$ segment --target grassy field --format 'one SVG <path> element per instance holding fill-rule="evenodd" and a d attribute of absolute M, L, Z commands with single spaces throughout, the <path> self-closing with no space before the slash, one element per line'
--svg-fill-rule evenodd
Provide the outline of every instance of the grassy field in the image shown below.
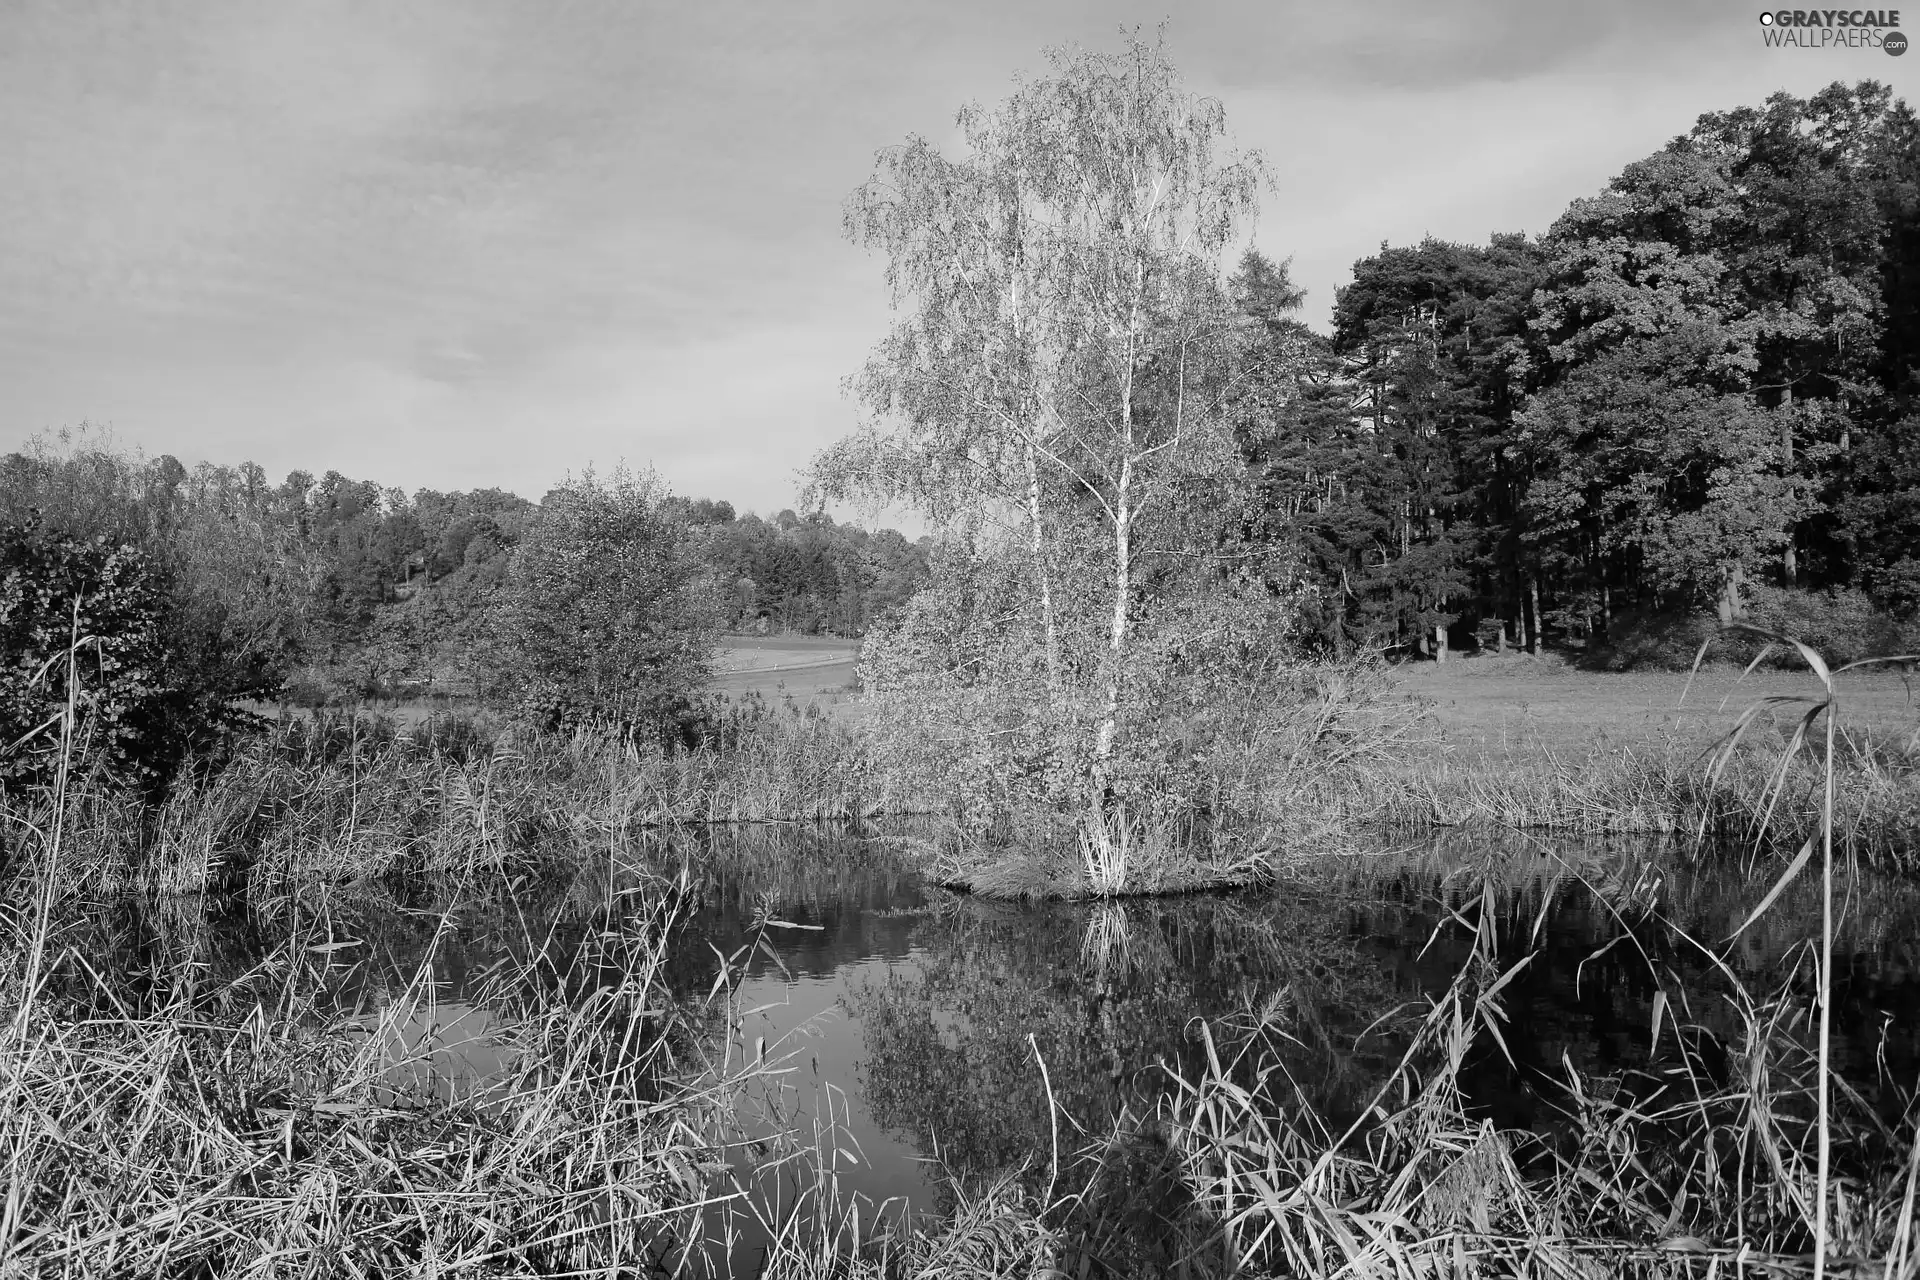
<path fill-rule="evenodd" d="M 789 696 L 804 705 L 813 704 L 847 719 L 854 709 L 849 705 L 859 641 L 833 637 L 724 635 L 717 644 L 716 675 L 708 688 L 730 699 L 756 693 L 775 700 Z M 420 726 L 435 715 L 475 713 L 479 705 L 468 693 L 400 701 L 371 700 L 359 704 L 391 718 L 402 727 Z M 285 712 L 299 717 L 307 711 L 290 703 L 242 702 L 244 709 L 273 718 Z"/>
<path fill-rule="evenodd" d="M 1390 756 L 1347 776 L 1329 774 L 1319 796 L 1292 805 L 1296 812 L 1339 814 L 1346 825 L 1453 826 L 1482 820 L 1505 826 L 1595 832 L 1708 832 L 1735 845 L 1766 844 L 1787 853 L 1820 827 L 1824 718 L 1798 750 L 1790 749 L 1794 726 L 1823 687 L 1807 672 L 1707 669 L 1691 680 L 1683 673 L 1595 673 L 1554 660 L 1511 656 L 1396 667 L 1386 674 L 1387 693 L 1364 710 L 1384 728 L 1398 737 Z M 1902 672 L 1864 669 L 1838 678 L 1833 790 L 1835 839 L 1849 851 L 1886 870 L 1920 873 L 1920 705 Z M 1730 755 L 1717 752 L 1749 707 L 1761 710 Z"/>
<path fill-rule="evenodd" d="M 1429 663 L 1402 665 L 1393 675 L 1401 699 L 1425 711 L 1426 740 L 1457 755 L 1493 763 L 1538 757 L 1543 750 L 1575 761 L 1595 751 L 1652 742 L 1703 752 L 1733 727 L 1742 711 L 1762 697 L 1816 693 L 1818 683 L 1805 671 L 1759 671 L 1743 678 L 1736 669 L 1707 669 L 1694 676 L 1690 689 L 1686 673 L 1612 673 L 1583 671 L 1552 658 L 1459 659 L 1444 666 Z M 1911 742 L 1920 730 L 1920 681 L 1892 670 L 1864 670 L 1841 677 L 1841 729 L 1893 747 Z M 1785 728 L 1797 713 L 1793 708 L 1776 708 L 1770 717 Z"/>
<path fill-rule="evenodd" d="M 762 637 L 730 635 L 721 638 L 717 676 L 712 685 L 715 691 L 732 697 L 756 692 L 772 697 L 786 695 L 827 706 L 837 705 L 852 682 L 859 641 L 827 637 L 780 635 Z"/>

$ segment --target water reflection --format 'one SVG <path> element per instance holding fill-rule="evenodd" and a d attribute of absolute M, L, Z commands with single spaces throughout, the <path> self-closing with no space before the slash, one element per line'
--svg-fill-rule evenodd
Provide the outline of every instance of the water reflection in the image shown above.
<path fill-rule="evenodd" d="M 1653 846 L 1549 846 L 1508 833 L 1456 832 L 1391 856 L 1325 865 L 1281 893 L 1099 904 L 1007 905 L 930 891 L 871 846 L 793 834 L 765 849 L 738 838 L 704 850 L 713 876 L 683 956 L 725 954 L 759 935 L 780 959 L 757 951 L 744 969 L 732 1054 L 794 1050 L 785 1115 L 804 1129 L 834 1123 L 861 1164 L 837 1166 L 838 1186 L 878 1200 L 904 1196 L 917 1210 L 946 1211 L 954 1188 L 1023 1164 L 1036 1187 L 1045 1181 L 1055 1119 L 1069 1151 L 1098 1141 L 1124 1118 L 1146 1116 L 1174 1073 L 1193 1076 L 1200 1066 L 1199 1020 L 1266 1027 L 1296 1105 L 1339 1127 L 1358 1112 L 1402 1055 L 1413 1025 L 1472 957 L 1483 899 L 1503 964 L 1533 956 L 1505 988 L 1506 1034 L 1474 1044 L 1460 1079 L 1472 1108 L 1501 1125 L 1549 1130 L 1558 1118 L 1567 1066 L 1593 1077 L 1647 1069 L 1676 1052 L 1673 1027 L 1688 1023 L 1688 1053 L 1708 1056 L 1739 1044 L 1742 1026 L 1722 962 L 1759 994 L 1800 972 L 1799 999 L 1808 993 L 1803 947 L 1818 909 L 1806 892 L 1789 892 L 1759 929 L 1732 950 L 1719 945 L 1767 889 L 1721 864 L 1690 865 Z M 1910 889 L 1883 884 L 1843 933 L 1835 1064 L 1890 1114 L 1899 1111 L 1920 1070 L 1920 994 L 1912 964 L 1920 901 Z M 1674 1005 L 1661 1046 L 1652 1044 L 1653 998 L 1663 987 Z M 845 1104 L 808 1102 L 808 1089 L 842 1089 Z M 755 929 L 771 913 L 814 930 Z M 688 991 L 713 973 L 693 963 Z"/>
<path fill-rule="evenodd" d="M 772 1222 L 810 1195 L 863 1201 L 867 1212 L 945 1212 L 956 1189 L 1017 1167 L 1036 1189 L 1049 1181 L 1055 1132 L 1065 1160 L 1152 1109 L 1174 1074 L 1195 1075 L 1208 1048 L 1196 1033 L 1200 1020 L 1263 1027 L 1291 1100 L 1336 1127 L 1358 1111 L 1399 1059 L 1411 1028 L 1471 957 L 1485 906 L 1504 962 L 1533 957 L 1505 988 L 1505 1045 L 1475 1044 L 1461 1081 L 1473 1106 L 1503 1125 L 1551 1128 L 1567 1063 L 1593 1076 L 1641 1070 L 1674 1048 L 1651 1043 L 1653 997 L 1664 987 L 1695 1048 L 1736 1043 L 1741 1025 L 1721 963 L 1759 992 L 1795 976 L 1803 1007 L 1810 973 L 1803 948 L 1818 916 L 1812 885 L 1795 886 L 1737 946 L 1720 946 L 1768 887 L 1727 863 L 1692 864 L 1656 847 L 1545 844 L 1508 833 L 1456 832 L 1393 853 L 1303 869 L 1294 884 L 1272 893 L 1099 904 L 1014 905 L 960 897 L 926 886 L 894 841 L 848 830 L 765 828 L 675 836 L 567 884 L 532 884 L 475 899 L 453 885 L 417 902 L 337 891 L 266 913 L 196 898 L 117 906 L 92 948 L 158 984 L 193 970 L 220 984 L 252 972 L 298 914 L 321 941 L 304 962 L 326 971 L 324 1015 L 376 1021 L 412 983 L 429 995 L 389 1022 L 397 1087 L 423 1082 L 445 1097 L 507 1074 L 514 993 L 493 980 L 503 972 L 581 992 L 617 977 L 570 961 L 620 911 L 621 892 L 685 872 L 685 909 L 675 928 L 664 980 L 686 1005 L 703 1009 L 674 1051 L 689 1075 L 726 1078 L 749 1062 L 771 1065 L 732 1110 L 732 1173 Z M 1892 1114 L 1920 1074 L 1920 895 L 1906 885 L 1858 884 L 1840 941 L 1836 1066 Z M 269 1003 L 282 977 L 266 972 L 238 992 Z M 751 1242 L 752 1216 L 730 1224 Z"/>

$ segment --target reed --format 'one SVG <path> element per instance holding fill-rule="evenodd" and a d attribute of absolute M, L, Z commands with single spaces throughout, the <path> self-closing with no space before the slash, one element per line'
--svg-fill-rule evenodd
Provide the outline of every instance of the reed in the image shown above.
<path fill-rule="evenodd" d="M 332 999 L 361 944 L 304 919 L 264 961 L 229 981 L 210 983 L 190 957 L 155 981 L 134 983 L 97 971 L 79 951 L 50 946 L 49 980 L 37 991 L 10 982 L 27 996 L 5 1011 L 24 1031 L 7 1044 L 0 1126 L 0 1273 L 181 1276 L 261 1271 L 372 1275 L 580 1274 L 671 1255 L 695 1231 L 716 1162 L 697 1118 L 732 1081 L 686 1087 L 672 1048 L 698 1014 L 672 1007 L 659 978 L 676 897 L 659 887 L 622 893 L 580 949 L 560 955 L 547 938 L 525 963 L 501 967 L 479 997 L 504 1066 L 496 1078 L 446 1088 L 431 1066 L 453 1032 L 436 1025 L 430 951 L 410 985 L 373 1013 L 343 1009 Z M 26 955 L 25 939 L 10 937 L 9 955 Z"/>
<path fill-rule="evenodd" d="M 1206 1067 L 1179 1079 L 1158 1117 L 1193 1200 L 1186 1247 L 1220 1257 L 1223 1267 L 1309 1276 L 1463 1274 L 1592 1276 L 1817 1275 L 1826 1256 L 1878 1262 L 1909 1246 L 1908 1191 L 1914 1168 L 1914 1116 L 1889 1127 L 1862 1098 L 1847 1093 L 1824 1127 L 1813 1100 L 1822 1052 L 1786 999 L 1741 1002 L 1743 1040 L 1722 1045 L 1682 1017 L 1684 992 L 1658 1003 L 1670 1016 L 1653 1034 L 1666 1051 L 1645 1069 L 1587 1078 L 1566 1065 L 1564 1119 L 1552 1136 L 1502 1131 L 1474 1115 L 1459 1085 L 1461 1069 L 1476 1041 L 1500 1042 L 1504 1018 L 1500 993 L 1527 961 L 1502 960 L 1492 945 L 1493 894 L 1481 903 L 1474 959 L 1429 1011 L 1404 1056 L 1360 1120 L 1336 1136 L 1292 1101 L 1260 1046 L 1275 1031 L 1257 1024 L 1206 1028 Z M 1848 1193 L 1830 1221 L 1819 1214 L 1822 1132 L 1833 1136 L 1848 1171 Z"/>
<path fill-rule="evenodd" d="M 1886 741 L 1836 728 L 1830 780 L 1825 758 L 1788 746 L 1792 735 L 1768 741 L 1757 729 L 1705 752 L 1683 749 L 1674 739 L 1655 737 L 1570 758 L 1545 747 L 1530 756 L 1466 757 L 1432 751 L 1417 752 L 1395 766 L 1312 779 L 1293 803 L 1321 815 L 1320 822 L 1348 830 L 1442 827 L 1488 822 L 1516 828 L 1578 833 L 1705 834 L 1713 844 L 1744 843 L 1761 850 L 1792 851 L 1822 829 L 1831 802 L 1833 836 L 1842 850 L 1870 865 L 1909 872 L 1920 868 L 1920 737 Z"/>
<path fill-rule="evenodd" d="M 920 1232 L 911 1251 L 848 1238 L 844 1208 L 823 1195 L 818 1211 L 844 1216 L 836 1255 L 794 1255 L 793 1275 L 1025 1274 L 1039 1266 L 1070 1274 L 1372 1276 L 1920 1276 L 1913 1217 L 1920 1184 L 1920 1091 L 1908 1089 L 1893 1114 L 1834 1075 L 1829 1018 L 1834 938 L 1845 927 L 1834 896 L 1848 846 L 1861 853 L 1853 873 L 1870 875 L 1871 823 L 1848 822 L 1848 768 L 1890 776 L 1905 763 L 1848 743 L 1832 724 L 1839 675 L 1809 662 L 1819 686 L 1800 706 L 1806 731 L 1769 745 L 1732 735 L 1705 759 L 1672 753 L 1654 764 L 1624 756 L 1614 777 L 1587 778 L 1555 761 L 1546 782 L 1509 782 L 1504 793 L 1437 784 L 1429 800 L 1463 804 L 1452 817 L 1523 828 L 1546 816 L 1591 830 L 1650 831 L 1664 848 L 1565 857 L 1539 841 L 1473 841 L 1473 855 L 1434 853 L 1455 924 L 1471 933 L 1470 957 L 1415 1024 L 1401 1058 L 1340 1127 L 1313 1112 L 1282 1068 L 1278 1042 L 1292 1034 L 1284 992 L 1249 1004 L 1244 1016 L 1193 1028 L 1204 1050 L 1198 1068 L 1165 1067 L 1166 1091 L 1146 1114 L 1130 1114 L 1045 1177 L 1050 1194 L 1035 1201 L 1030 1178 L 997 1204 L 999 1229 L 1032 1250 L 1004 1249 L 979 1271 L 961 1254 L 943 1261 L 938 1227 Z M 1714 981 L 1691 987 L 1648 959 L 1656 991 L 1645 1062 L 1610 1071 L 1581 1070 L 1563 1058 L 1553 1120 L 1541 1132 L 1502 1130 L 1484 1116 L 1463 1080 L 1473 1054 L 1505 1050 L 1506 994 L 1532 953 L 1501 953 L 1500 900 L 1523 884 L 1584 886 L 1599 903 L 1695 954 Z M 1772 889 L 1710 937 L 1694 937 L 1665 915 L 1672 842 L 1685 834 L 1710 845 L 1738 835 L 1755 866 L 1790 837 L 1802 845 Z M 1802 944 L 1814 963 L 1754 988 L 1736 973 L 1732 945 L 1801 893 L 1792 880 L 1818 856 L 1817 934 L 1776 940 L 1775 953 Z M 1089 917 L 1082 962 L 1102 975 L 1139 963 L 1143 943 L 1109 904 Z M 1711 863 L 1688 884 L 1723 883 L 1736 866 Z M 1694 902 L 1693 913 L 1725 918 L 1726 908 Z M 1659 821 L 1620 821 L 1637 804 Z M 1062 875 L 1063 856 L 1030 874 Z"/>
<path fill-rule="evenodd" d="M 1835 1076 L 1830 1059 L 1835 867 L 1839 676 L 1806 646 L 1761 632 L 1766 645 L 1785 645 L 1805 660 L 1818 688 L 1794 700 L 1800 720 L 1774 761 L 1749 763 L 1760 789 L 1742 798 L 1756 844 L 1768 842 L 1799 767 L 1813 770 L 1812 833 L 1732 938 L 1763 918 L 1817 851 L 1823 871 L 1811 993 L 1792 985 L 1754 996 L 1713 946 L 1673 932 L 1716 966 L 1741 1033 L 1728 1043 L 1691 1018 L 1692 994 L 1663 980 L 1653 1006 L 1653 1061 L 1644 1069 L 1591 1079 L 1565 1063 L 1564 1120 L 1553 1135 L 1502 1132 L 1474 1116 L 1458 1082 L 1469 1051 L 1478 1041 L 1504 1048 L 1502 991 L 1529 961 L 1497 954 L 1494 879 L 1482 877 L 1472 959 L 1432 1007 L 1400 1062 L 1356 1121 L 1336 1137 L 1276 1077 L 1278 1055 L 1261 1051 L 1276 1030 L 1259 1017 L 1236 1026 L 1202 1027 L 1206 1066 L 1189 1077 L 1171 1071 L 1174 1089 L 1156 1113 L 1192 1207 L 1176 1224 L 1194 1257 L 1211 1251 L 1222 1267 L 1310 1276 L 1463 1274 L 1601 1276 L 1860 1274 L 1905 1277 L 1920 1273 L 1913 1242 L 1915 1189 L 1920 1179 L 1920 1098 L 1909 1092 L 1904 1113 L 1891 1122 Z M 1745 736 L 1777 696 L 1751 706 L 1707 762 L 1703 790 L 1719 796 Z M 1825 750 L 1806 761 L 1817 728 Z M 1700 805 L 1703 840 L 1714 812 Z"/>
<path fill-rule="evenodd" d="M 482 731 L 465 720 L 431 721 L 407 731 L 374 716 L 329 714 L 283 721 L 212 775 L 176 790 L 156 809 L 131 792 L 102 786 L 75 789 L 0 796 L 13 821 L 1 837 L 14 857 L 23 856 L 34 832 L 62 823 L 63 852 L 48 888 L 57 895 L 244 891 L 256 899 L 286 893 L 304 883 L 356 884 L 438 876 L 478 882 L 568 871 L 657 829 L 696 825 L 857 819 L 924 808 L 929 802 L 880 765 L 852 732 L 809 709 L 758 703 L 731 712 L 710 748 L 668 751 L 653 742 L 588 733 L 552 735 Z"/>
<path fill-rule="evenodd" d="M 1918 1099 L 1891 1116 L 1834 1075 L 1829 1014 L 1835 937 L 1849 927 L 1836 893 L 1849 864 L 1901 868 L 1916 746 L 1848 739 L 1834 724 L 1844 676 L 1798 648 L 1816 678 L 1793 732 L 1765 744 L 1760 703 L 1704 763 L 1669 744 L 1505 771 L 1443 759 L 1404 769 L 1336 712 L 1352 694 L 1331 690 L 1269 740 L 1282 769 L 1233 766 L 1232 813 L 1265 804 L 1269 827 L 1233 839 L 1156 814 L 1078 852 L 1041 818 L 979 840 L 951 829 L 922 848 L 983 895 L 1150 891 L 1287 875 L 1281 852 L 1345 840 L 1370 824 L 1460 822 L 1739 839 L 1750 865 L 1799 844 L 1768 894 L 1727 932 L 1768 930 L 1817 859 L 1821 926 L 1809 975 L 1753 991 L 1736 974 L 1727 942 L 1668 930 L 1718 977 L 1690 991 L 1661 971 L 1645 1064 L 1598 1074 L 1563 1061 L 1555 1121 L 1540 1133 L 1498 1129 L 1462 1082 L 1473 1053 L 1505 1050 L 1506 996 L 1530 955 L 1500 952 L 1499 900 L 1522 883 L 1583 883 L 1610 909 L 1658 920 L 1657 862 L 1634 851 L 1571 860 L 1533 843 L 1432 853 L 1454 923 L 1473 943 L 1453 983 L 1406 1026 L 1404 1053 L 1387 1072 L 1354 1070 L 1351 1122 L 1316 1115 L 1281 1067 L 1290 993 L 1259 992 L 1239 1017 L 1193 1025 L 1197 1058 L 1163 1067 L 1159 1094 L 1100 1135 L 1061 1126 L 1024 1167 L 951 1181 L 945 1218 L 914 1223 L 843 1197 L 836 1175 L 844 1137 L 830 1120 L 775 1150 L 771 1194 L 735 1145 L 743 1097 L 778 1080 L 778 1056 L 713 1060 L 711 1043 L 730 1026 L 726 958 L 707 1002 L 676 1000 L 663 977 L 689 881 L 619 869 L 691 823 L 737 833 L 740 825 L 938 806 L 847 729 L 794 708 L 751 703 L 717 727 L 713 749 L 678 753 L 622 737 L 511 735 L 448 720 L 410 732 L 358 716 L 291 722 L 156 809 L 60 770 L 48 791 L 10 795 L 0 1017 L 0 1274 L 189 1275 L 276 1273 L 391 1275 L 698 1273 L 739 1257 L 725 1222 L 749 1222 L 761 1274 L 795 1278 L 1136 1274 L 1352 1276 L 1920 1276 Z M 270 922 L 276 940 L 263 959 L 219 975 L 188 945 L 141 974 L 103 971 L 87 904 L 137 891 L 185 908 L 204 889 L 230 889 Z M 504 916 L 550 891 L 578 927 L 530 932 L 473 996 L 502 1069 L 486 1078 L 450 1082 L 434 1065 L 453 1035 L 437 1007 L 431 960 L 460 903 L 491 900 Z M 433 920 L 434 940 L 398 992 L 369 1010 L 344 999 L 375 940 L 343 929 L 338 903 L 357 893 L 396 893 Z M 1110 900 L 1089 911 L 1080 960 L 1097 982 L 1153 967 L 1166 940 Z M 803 880 L 832 870 L 784 853 L 780 873 Z M 1240 946 L 1286 946 L 1250 924 Z M 683 857 L 730 857 L 717 836 Z"/>
<path fill-rule="evenodd" d="M 115 814 L 116 798 L 77 787 L 64 767 L 39 800 L 39 823 L 12 810 L 16 838 L 0 930 L 0 1013 L 8 1026 L 0 1066 L 0 1274 L 93 1276 L 594 1274 L 682 1252 L 710 1195 L 716 1148 L 696 1122 L 736 1080 L 693 1081 L 674 1056 L 702 1016 L 670 998 L 661 972 L 687 885 L 653 880 L 606 892 L 583 942 L 528 938 L 524 961 L 498 966 L 475 999 L 490 1015 L 503 1069 L 447 1090 L 432 1068 L 448 1032 L 436 1026 L 433 944 L 401 991 L 372 1011 L 342 1005 L 340 995 L 367 957 L 365 940 L 339 934 L 331 908 L 294 907 L 268 954 L 242 972 L 218 980 L 190 948 L 135 974 L 103 969 L 89 914 L 66 894 L 87 875 L 67 864 L 101 836 L 71 819 Z M 379 749 L 306 738 L 305 747 L 337 755 L 351 776 L 383 759 Z M 72 698 L 56 730 L 64 763 L 79 732 Z M 259 819 L 260 806 L 234 804 L 216 788 L 215 811 Z M 338 798 L 323 787 L 303 800 L 331 816 Z M 327 780 L 326 769 L 309 767 L 303 781 Z M 453 926 L 441 915 L 434 944 Z"/>

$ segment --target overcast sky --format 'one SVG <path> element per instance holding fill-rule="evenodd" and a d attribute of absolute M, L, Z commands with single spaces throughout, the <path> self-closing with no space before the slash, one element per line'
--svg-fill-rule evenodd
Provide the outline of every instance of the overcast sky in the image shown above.
<path fill-rule="evenodd" d="M 793 503 L 795 470 L 855 419 L 838 388 L 888 324 L 879 266 L 840 238 L 840 201 L 869 173 L 874 151 L 916 133 L 948 140 L 959 104 L 1003 98 L 1016 71 L 1040 71 L 1043 47 L 1068 42 L 1115 48 L 1120 23 L 1156 24 L 1170 7 L 1127 3 L 776 3 L 409 0 L 405 3 L 3 0 L 0 35 L 0 452 L 43 430 L 91 421 L 152 454 L 344 473 L 410 489 L 501 485 L 533 497 L 584 464 L 653 464 L 675 490 L 768 512 Z M 1193 88 L 1221 97 L 1238 143 L 1264 150 L 1279 181 L 1256 231 L 1262 249 L 1293 261 L 1319 324 L 1354 262 L 1381 244 L 1544 229 L 1566 205 L 1712 111 L 1871 76 L 1909 97 L 1920 53 L 1764 48 L 1754 3 L 1290 3 L 1262 0 L 1172 10 L 1169 47 Z"/>

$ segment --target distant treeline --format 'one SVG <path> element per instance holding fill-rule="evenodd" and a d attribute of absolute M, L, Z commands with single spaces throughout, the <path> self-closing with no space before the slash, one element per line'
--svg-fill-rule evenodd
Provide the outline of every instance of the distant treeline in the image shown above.
<path fill-rule="evenodd" d="M 295 521 L 323 550 L 330 578 L 325 597 L 353 633 L 373 620 L 375 608 L 414 597 L 424 590 L 446 592 L 465 602 L 498 582 L 516 545 L 554 495 L 537 504 L 497 488 L 448 493 L 424 489 L 412 495 L 329 474 L 318 482 L 296 471 L 282 488 Z M 878 617 L 906 600 L 927 575 L 928 547 L 888 528 L 871 533 L 818 512 L 803 518 L 786 509 L 766 520 L 751 513 L 737 514 L 730 502 L 668 495 L 656 503 L 662 520 L 686 530 L 691 552 L 715 574 L 729 626 L 857 637 Z"/>
<path fill-rule="evenodd" d="M 1238 303 L 1257 334 L 1238 395 L 1238 432 L 1258 490 L 1243 531 L 1256 544 L 1285 546 L 1312 599 L 1310 625 L 1328 644 L 1419 647 L 1568 640 L 1603 643 L 1652 617 L 1717 608 L 1724 619 L 1810 592 L 1856 620 L 1878 610 L 1911 617 L 1920 600 L 1920 119 L 1872 82 L 1702 117 L 1691 131 L 1621 172 L 1599 196 L 1575 201 L 1544 236 L 1497 235 L 1485 246 L 1430 241 L 1366 257 L 1338 297 L 1331 336 L 1317 335 L 1290 317 L 1301 300 L 1282 266 L 1249 254 L 1238 278 Z"/>
<path fill-rule="evenodd" d="M 370 692 L 438 678 L 463 679 L 490 638 L 490 610 L 509 579 L 516 552 L 569 486 L 553 491 L 538 504 L 500 489 L 406 492 L 330 472 L 318 478 L 298 470 L 276 484 L 256 465 L 186 467 L 171 456 L 144 459 L 85 429 L 0 457 L 0 527 L 39 529 L 38 539 L 137 549 L 175 599 L 169 651 L 195 650 L 195 667 L 237 667 L 209 683 L 231 695 L 271 696 L 299 669 L 324 683 L 346 680 Z M 650 481 L 635 491 L 651 509 L 645 537 L 688 569 L 673 580 L 700 581 L 702 619 L 727 627 L 855 636 L 911 595 L 927 575 L 928 548 L 890 529 L 871 533 L 820 514 L 737 515 L 728 502 L 672 496 Z"/>

